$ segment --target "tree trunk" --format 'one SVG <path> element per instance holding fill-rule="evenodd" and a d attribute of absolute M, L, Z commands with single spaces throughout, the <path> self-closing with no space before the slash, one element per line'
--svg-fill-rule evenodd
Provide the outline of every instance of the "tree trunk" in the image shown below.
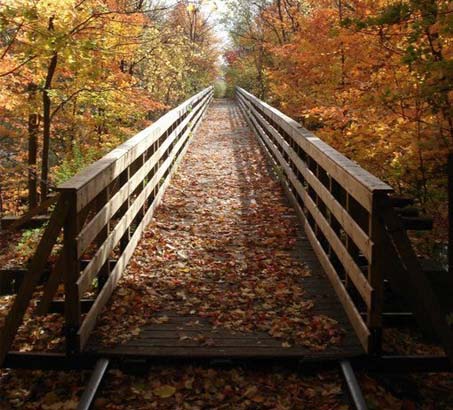
<path fill-rule="evenodd" d="M 55 73 L 58 61 L 58 54 L 56 51 L 52 56 L 50 60 L 42 96 L 43 104 L 43 143 L 42 154 L 41 177 L 41 182 L 40 186 L 41 190 L 41 201 L 43 201 L 47 198 L 48 192 L 49 162 L 50 134 L 51 136 L 51 100 L 48 92 L 51 88 L 53 77 Z"/>
<path fill-rule="evenodd" d="M 345 53 L 345 49 L 343 41 L 341 41 L 340 44 L 340 48 L 341 70 L 341 87 L 344 89 L 346 82 L 345 64 L 346 58 Z M 340 27 L 342 25 L 343 21 L 343 4 L 342 0 L 338 0 L 338 11 Z"/>
<path fill-rule="evenodd" d="M 3 193 L 2 182 L 0 178 L 0 232 L 3 228 L 2 223 L 2 219 L 4 215 L 3 204 Z"/>
<path fill-rule="evenodd" d="M 29 208 L 30 210 L 36 207 L 38 203 L 37 188 L 37 156 L 38 142 L 39 120 L 39 116 L 36 114 L 30 114 L 28 120 L 28 186 Z"/>
<path fill-rule="evenodd" d="M 32 109 L 28 117 L 28 205 L 30 210 L 36 207 L 38 203 L 37 181 L 38 179 L 37 158 L 38 144 L 39 122 L 39 115 L 35 112 L 34 107 Z M 31 82 L 28 86 L 28 96 L 30 107 L 34 106 L 34 102 L 38 88 L 35 83 Z"/>
<path fill-rule="evenodd" d="M 284 25 L 285 24 L 284 19 L 282 8 L 281 0 L 278 0 L 277 3 L 277 7 L 280 23 L 280 27 L 282 38 L 282 43 L 285 44 L 287 43 L 287 36 Z"/>

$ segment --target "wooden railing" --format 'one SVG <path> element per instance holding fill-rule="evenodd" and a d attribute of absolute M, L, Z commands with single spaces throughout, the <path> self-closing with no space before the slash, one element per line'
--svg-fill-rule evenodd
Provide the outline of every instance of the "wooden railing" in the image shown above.
<path fill-rule="evenodd" d="M 379 218 L 379 207 L 385 200 L 389 193 L 393 192 L 391 187 L 372 175 L 325 143 L 292 119 L 257 98 L 243 89 L 237 88 L 237 97 L 242 110 L 261 143 L 274 162 L 282 181 L 304 227 L 307 236 L 334 288 L 366 352 L 378 351 L 380 346 L 382 312 L 383 272 L 381 265 L 385 257 L 381 246 L 382 224 Z"/>
<path fill-rule="evenodd" d="M 137 245 L 143 231 L 148 224 L 188 146 L 191 135 L 199 124 L 213 96 L 213 89 L 209 87 L 166 114 L 156 122 L 59 187 L 57 204 L 35 255 L 6 321 L 0 340 L 0 365 L 3 360 L 23 319 L 24 314 L 61 230 L 64 236 L 62 248 L 44 289 L 43 295 L 37 310 L 42 314 L 47 312 L 59 285 L 63 280 L 65 292 L 64 304 L 66 328 L 67 354 L 74 354 L 84 349 L 98 316 L 110 297 Z M 82 317 L 82 299 L 88 292 L 96 292 L 95 300 L 85 317 Z"/>

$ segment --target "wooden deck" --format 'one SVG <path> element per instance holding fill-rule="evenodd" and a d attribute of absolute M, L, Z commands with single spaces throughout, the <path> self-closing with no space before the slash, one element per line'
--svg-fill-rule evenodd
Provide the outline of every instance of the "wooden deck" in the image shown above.
<path fill-rule="evenodd" d="M 362 355 L 364 351 L 349 322 L 343 308 L 300 226 L 297 230 L 297 242 L 292 252 L 294 259 L 304 264 L 312 275 L 300 278 L 305 293 L 304 298 L 314 301 L 314 307 L 310 310 L 310 314 L 321 314 L 336 320 L 344 331 L 343 340 L 337 345 L 330 345 L 324 350 L 318 351 L 302 346 L 287 346 L 284 341 L 273 337 L 266 332 L 240 332 L 221 327 L 214 328 L 208 319 L 193 315 L 185 315 L 169 311 L 160 311 L 157 317 L 164 318 L 163 323 L 144 326 L 139 335 L 124 343 L 113 347 L 104 347 L 91 340 L 86 350 L 99 356 L 114 357 L 129 357 L 149 359 L 189 358 L 194 359 L 289 359 L 293 358 L 317 361 L 352 357 Z M 208 111 L 206 121 L 201 127 L 200 132 L 209 128 L 213 115 L 219 115 L 219 110 L 228 113 L 230 128 L 223 135 L 236 132 L 250 132 L 236 104 L 232 102 L 215 102 Z M 294 212 L 284 217 L 291 218 L 297 226 L 298 220 Z M 228 287 L 228 281 L 218 285 Z M 282 201 L 288 202 L 282 195 Z M 191 155 L 190 149 L 187 155 Z"/>
<path fill-rule="evenodd" d="M 169 312 L 163 312 L 158 316 L 168 318 L 165 323 L 152 325 L 144 327 L 141 334 L 135 338 L 123 344 L 110 348 L 104 348 L 93 344 L 89 345 L 88 350 L 100 356 L 114 357 L 119 356 L 139 357 L 148 359 L 165 358 L 177 358 L 210 359 L 222 358 L 237 359 L 264 359 L 289 358 L 313 360 L 329 360 L 354 357 L 365 354 L 344 312 L 343 308 L 334 293 L 307 239 L 301 235 L 297 245 L 298 254 L 311 270 L 312 276 L 301 279 L 307 292 L 307 296 L 316 302 L 312 312 L 326 315 L 338 321 L 345 332 L 343 341 L 338 346 L 331 346 L 323 351 L 314 351 L 304 347 L 283 347 L 281 341 L 264 332 L 244 333 L 222 328 L 215 328 L 210 324 L 208 319 L 195 316 L 184 316 Z"/>

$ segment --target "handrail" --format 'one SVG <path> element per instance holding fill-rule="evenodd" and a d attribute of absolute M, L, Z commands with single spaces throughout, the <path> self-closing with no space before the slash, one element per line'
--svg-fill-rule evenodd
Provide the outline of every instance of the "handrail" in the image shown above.
<path fill-rule="evenodd" d="M 237 88 L 238 93 L 243 95 L 244 97 L 258 106 L 286 133 L 309 155 L 324 166 L 327 172 L 336 174 L 337 178 L 344 180 L 344 186 L 359 203 L 369 211 L 372 205 L 372 194 L 376 192 L 390 193 L 394 191 L 393 188 L 358 165 L 321 140 L 294 120 L 263 101 L 241 88 Z"/>
<path fill-rule="evenodd" d="M 335 290 L 365 350 L 369 352 L 378 350 L 380 345 L 382 302 L 382 248 L 380 244 L 380 235 L 378 209 L 380 202 L 394 191 L 391 187 L 356 164 L 322 141 L 295 121 L 241 88 L 237 88 L 237 99 L 245 116 L 265 150 L 281 172 L 282 182 L 301 220 L 308 238 Z M 364 306 L 366 311 L 365 318 L 361 314 Z"/>
<path fill-rule="evenodd" d="M 85 206 L 115 178 L 129 166 L 134 161 L 172 125 L 207 95 L 212 92 L 212 87 L 208 87 L 199 93 L 189 99 L 163 116 L 149 127 L 139 133 L 67 181 L 57 187 L 57 191 L 66 191 L 70 190 L 77 191 L 77 211 L 79 211 Z"/>
<path fill-rule="evenodd" d="M 150 221 L 178 165 L 189 146 L 190 138 L 200 123 L 213 97 L 213 87 L 208 87 L 166 114 L 153 124 L 57 188 L 61 204 L 65 206 L 65 218 L 61 222 L 64 237 L 62 250 L 44 290 L 38 313 L 45 314 L 57 290 L 59 284 L 63 279 L 65 292 L 65 312 L 66 350 L 68 355 L 76 354 L 84 349 L 98 316 L 110 297 L 126 267 L 141 237 L 142 233 Z M 81 301 L 85 293 L 94 289 L 98 296 L 84 318 L 81 313 Z M 39 261 L 48 259 L 48 251 L 46 247 L 46 253 L 38 257 Z M 45 239 L 54 244 L 57 238 L 55 234 L 53 240 Z M 11 335 L 17 326 L 13 325 Z"/>

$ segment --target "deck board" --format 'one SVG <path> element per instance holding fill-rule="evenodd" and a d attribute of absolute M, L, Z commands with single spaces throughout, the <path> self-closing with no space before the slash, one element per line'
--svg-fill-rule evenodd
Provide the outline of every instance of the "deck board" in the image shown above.
<path fill-rule="evenodd" d="M 87 351 L 102 356 L 138 357 L 147 359 L 156 358 L 184 358 L 197 359 L 232 358 L 245 359 L 256 358 L 260 359 L 272 358 L 324 360 L 346 358 L 362 355 L 364 352 L 328 279 L 318 261 L 302 229 L 298 226 L 295 245 L 291 252 L 294 259 L 304 264 L 312 274 L 308 277 L 300 277 L 306 297 L 314 302 L 314 306 L 311 310 L 311 314 L 322 314 L 336 320 L 344 331 L 344 339 L 337 345 L 330 345 L 324 350 L 318 351 L 302 346 L 288 346 L 278 339 L 265 332 L 240 332 L 221 327 L 214 328 L 208 318 L 162 310 L 154 319 L 167 318 L 166 323 L 155 323 L 143 326 L 139 335 L 122 344 L 108 347 L 99 345 L 94 337 L 89 343 Z M 232 131 L 243 133 L 249 131 L 237 107 L 231 102 L 217 102 L 208 111 L 205 127 L 209 127 L 210 116 L 217 108 L 225 109 L 226 104 L 229 112 Z M 199 238 L 215 239 L 217 235 L 206 232 L 198 234 Z M 231 257 L 222 255 L 215 247 L 205 252 L 216 254 L 219 259 Z M 221 282 L 217 281 L 215 285 L 226 289 L 233 285 L 226 280 Z M 294 225 L 298 225 L 297 219 L 294 214 L 282 216 L 294 220 Z M 199 184 L 207 183 L 209 179 L 207 175 Z M 282 197 L 282 202 L 288 204 L 287 200 Z M 253 246 L 264 246 L 258 242 Z"/>

